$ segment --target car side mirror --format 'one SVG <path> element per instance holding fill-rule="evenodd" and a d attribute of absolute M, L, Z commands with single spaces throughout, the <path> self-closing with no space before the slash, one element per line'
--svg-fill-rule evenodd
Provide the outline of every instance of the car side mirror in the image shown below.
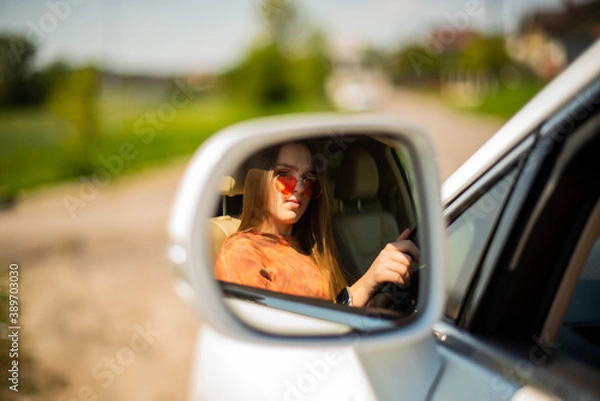
<path fill-rule="evenodd" d="M 169 230 L 172 243 L 168 256 L 182 274 L 181 288 L 200 314 L 202 320 L 223 332 L 243 339 L 351 343 L 358 333 L 367 340 L 370 333 L 389 333 L 409 337 L 426 335 L 441 315 L 444 299 L 444 230 L 436 166 L 432 149 L 426 136 L 388 116 L 320 114 L 263 118 L 234 125 L 210 137 L 196 152 L 184 175 L 172 209 Z M 298 273 L 301 263 L 287 259 L 275 264 L 276 257 L 263 260 L 255 278 L 247 269 L 248 252 L 263 252 L 260 243 L 264 238 L 273 242 L 282 238 L 261 232 L 262 237 L 254 237 L 271 209 L 264 211 L 268 201 L 256 202 L 263 195 L 257 188 L 270 185 L 293 200 L 289 209 L 302 208 L 301 220 L 309 212 L 312 220 L 301 227 L 299 221 L 294 224 L 289 237 L 298 242 L 297 249 L 301 257 L 311 258 L 317 268 L 321 265 L 312 250 L 330 246 L 344 278 L 335 282 L 350 285 L 364 275 L 374 256 L 363 249 L 385 245 L 406 228 L 418 228 L 419 263 L 413 264 L 412 298 L 403 298 L 381 284 L 370 301 L 362 307 L 345 306 L 331 291 L 315 292 L 320 277 Z M 289 144 L 308 150 L 311 167 L 298 171 L 274 171 L 267 168 L 260 172 L 268 181 L 250 177 L 248 171 L 256 168 L 257 156 L 269 151 L 276 155 Z M 216 258 L 223 258 L 222 243 L 244 235 L 245 247 L 232 251 L 224 269 L 232 275 L 216 276 Z M 334 246 L 321 245 L 323 234 L 317 234 L 314 225 L 320 221 L 324 223 L 323 233 L 331 229 Z M 254 277 L 248 282 L 238 278 L 246 275 Z M 324 288 L 335 287 L 325 279 Z"/>

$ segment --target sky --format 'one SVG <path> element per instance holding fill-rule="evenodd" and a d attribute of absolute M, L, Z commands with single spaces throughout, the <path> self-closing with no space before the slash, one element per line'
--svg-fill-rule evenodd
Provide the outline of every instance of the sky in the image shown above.
<path fill-rule="evenodd" d="M 263 30 L 259 0 L 64 0 L 0 0 L 0 33 L 17 33 L 27 37 L 38 46 L 36 65 L 43 66 L 60 59 L 76 65 L 91 63 L 119 72 L 162 75 L 210 72 L 224 68 L 236 62 L 253 43 Z M 360 42 L 381 49 L 395 49 L 406 43 L 422 41 L 432 28 L 444 25 L 452 29 L 470 28 L 487 31 L 513 32 L 523 15 L 534 9 L 561 9 L 565 0 L 417 0 L 296 0 L 297 7 L 305 16 L 308 26 L 318 27 L 333 43 Z"/>

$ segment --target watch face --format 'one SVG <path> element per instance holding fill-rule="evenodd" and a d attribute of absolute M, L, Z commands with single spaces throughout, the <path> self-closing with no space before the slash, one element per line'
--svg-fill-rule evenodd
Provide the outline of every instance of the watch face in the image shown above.
<path fill-rule="evenodd" d="M 342 304 L 346 304 L 346 305 L 350 303 L 350 299 L 351 299 L 349 291 L 347 287 L 343 289 L 336 298 L 337 303 Z"/>

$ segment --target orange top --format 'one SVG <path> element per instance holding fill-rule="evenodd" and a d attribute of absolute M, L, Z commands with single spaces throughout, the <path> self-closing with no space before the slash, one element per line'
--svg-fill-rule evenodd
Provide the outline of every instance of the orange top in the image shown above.
<path fill-rule="evenodd" d="M 327 280 L 310 256 L 302 252 L 300 245 L 295 237 L 255 232 L 240 232 L 232 235 L 224 241 L 216 261 L 215 274 L 216 279 L 233 283 L 256 287 L 278 292 L 302 296 L 332 300 Z"/>

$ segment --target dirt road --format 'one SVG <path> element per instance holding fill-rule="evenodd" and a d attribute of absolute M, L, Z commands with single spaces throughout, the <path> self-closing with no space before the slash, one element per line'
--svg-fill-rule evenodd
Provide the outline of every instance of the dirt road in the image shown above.
<path fill-rule="evenodd" d="M 200 322 L 191 310 L 174 292 L 175 277 L 165 257 L 167 241 L 166 226 L 171 203 L 186 161 L 181 160 L 145 172 L 116 178 L 107 186 L 93 191 L 80 181 L 33 191 L 23 196 L 14 208 L 0 212 L 0 239 L 1 285 L 6 286 L 8 264 L 14 262 L 19 265 L 21 306 L 22 390 L 18 399 L 29 400 L 183 400 L 187 397 L 191 350 Z M 474 117 L 451 111 L 421 95 L 399 92 L 383 110 L 407 119 L 431 133 L 439 157 L 441 177 L 445 178 L 456 168 L 501 125 L 498 121 Z M 65 199 L 79 199 L 78 207 L 65 205 Z"/>
<path fill-rule="evenodd" d="M 463 162 L 501 127 L 502 121 L 492 117 L 475 116 L 466 112 L 460 112 L 449 108 L 441 102 L 428 95 L 401 90 L 396 90 L 388 99 L 382 111 L 404 119 L 430 136 L 437 158 L 441 182 L 449 177 Z"/>
<path fill-rule="evenodd" d="M 89 399 L 83 394 L 95 394 L 98 400 L 180 400 L 186 398 L 191 346 L 200 321 L 173 291 L 174 276 L 165 258 L 167 240 L 166 225 L 171 202 L 185 163 L 181 161 L 173 164 L 139 174 L 120 178 L 101 190 L 71 216 L 63 202 L 67 195 L 78 196 L 81 183 L 72 183 L 36 191 L 25 196 L 15 208 L 0 213 L 0 260 L 18 262 L 20 272 L 22 308 L 21 319 L 21 345 L 25 358 L 22 376 L 33 378 L 36 388 L 32 395 L 20 399 L 50 400 L 69 400 Z"/>

